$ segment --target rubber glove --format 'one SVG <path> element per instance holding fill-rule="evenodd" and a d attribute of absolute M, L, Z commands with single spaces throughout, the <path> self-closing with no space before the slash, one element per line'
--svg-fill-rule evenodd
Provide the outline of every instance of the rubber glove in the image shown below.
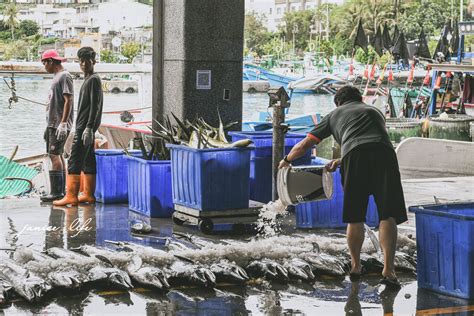
<path fill-rule="evenodd" d="M 91 145 L 94 139 L 94 137 L 93 132 L 91 128 L 86 128 L 83 133 L 82 136 L 82 140 L 85 147 L 86 145 L 86 147 Z"/>
<path fill-rule="evenodd" d="M 59 141 L 64 141 L 67 137 L 67 123 L 63 122 L 64 123 L 60 123 L 58 127 L 56 132 L 56 136 Z"/>

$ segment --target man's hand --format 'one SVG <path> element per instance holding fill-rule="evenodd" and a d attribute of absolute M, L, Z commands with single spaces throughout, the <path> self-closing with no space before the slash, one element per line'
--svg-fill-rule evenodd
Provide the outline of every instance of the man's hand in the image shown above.
<path fill-rule="evenodd" d="M 83 133 L 82 136 L 82 140 L 85 147 L 86 145 L 86 147 L 91 145 L 94 139 L 93 134 L 93 132 L 91 128 L 86 128 Z"/>
<path fill-rule="evenodd" d="M 67 123 L 65 122 L 61 122 L 58 127 L 56 132 L 56 136 L 59 141 L 64 141 L 67 137 Z"/>
<path fill-rule="evenodd" d="M 284 160 L 281 160 L 278 167 L 280 169 L 287 167 L 290 167 L 291 165 L 291 164 Z"/>
<path fill-rule="evenodd" d="M 334 172 L 341 163 L 341 159 L 333 159 L 325 166 L 326 170 L 330 172 Z"/>

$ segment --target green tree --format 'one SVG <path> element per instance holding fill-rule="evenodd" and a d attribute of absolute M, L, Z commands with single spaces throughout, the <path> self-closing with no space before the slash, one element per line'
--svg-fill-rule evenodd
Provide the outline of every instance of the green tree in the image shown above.
<path fill-rule="evenodd" d="M 131 41 L 133 42 L 128 42 L 123 44 L 121 47 L 121 51 L 122 55 L 126 57 L 128 62 L 128 63 L 132 63 L 135 57 L 139 54 L 141 47 L 140 48 L 140 43 L 135 42 Z"/>
<path fill-rule="evenodd" d="M 19 25 L 18 30 L 18 35 L 21 37 L 27 37 L 32 36 L 38 34 L 39 29 L 39 25 L 34 21 L 30 20 L 22 20 Z"/>
<path fill-rule="evenodd" d="M 302 51 L 306 50 L 309 42 L 311 27 L 313 25 L 314 11 L 310 10 L 306 10 L 302 11 L 290 12 L 285 13 L 284 20 L 284 24 L 279 26 L 279 33 L 287 39 L 285 40 L 293 46 L 293 38 L 294 36 L 295 49 L 296 53 L 298 50 Z"/>
<path fill-rule="evenodd" d="M 11 36 L 12 40 L 14 40 L 15 36 L 14 38 L 15 29 L 19 24 L 17 17 L 18 11 L 15 2 L 10 2 L 5 8 L 3 12 L 4 18 L 4 23 L 10 28 Z"/>
<path fill-rule="evenodd" d="M 440 35 L 441 30 L 444 25 L 449 19 L 450 11 L 442 7 L 441 5 L 431 1 L 423 1 L 423 3 L 417 3 L 408 9 L 406 9 L 400 17 L 400 21 L 399 25 L 402 31 L 404 32 L 406 39 L 410 40 L 417 39 L 423 26 L 424 31 L 427 36 L 435 36 Z"/>
<path fill-rule="evenodd" d="M 19 59 L 25 59 L 25 61 L 28 57 L 28 49 L 29 45 L 24 41 L 22 40 L 18 40 L 13 42 L 8 43 L 5 49 L 3 57 L 4 60 Z"/>
<path fill-rule="evenodd" d="M 264 49 L 272 39 L 272 35 L 267 29 L 264 25 L 265 16 L 252 13 L 245 16 L 245 23 L 244 30 L 245 46 L 249 52 L 255 53 L 259 56 L 265 55 L 267 49 Z"/>
<path fill-rule="evenodd" d="M 101 62 L 108 63 L 116 63 L 118 60 L 117 56 L 110 50 L 106 49 L 102 50 L 100 51 Z"/>

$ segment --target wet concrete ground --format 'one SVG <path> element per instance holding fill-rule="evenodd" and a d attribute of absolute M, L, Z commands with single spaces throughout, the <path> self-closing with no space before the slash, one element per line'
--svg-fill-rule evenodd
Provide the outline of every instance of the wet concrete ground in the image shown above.
<path fill-rule="evenodd" d="M 206 290 L 195 288 L 178 288 L 165 293 L 139 288 L 129 292 L 108 288 L 88 288 L 69 293 L 52 292 L 40 302 L 29 303 L 19 299 L 0 307 L 0 314 L 10 315 L 38 313 L 42 314 L 105 315 L 166 315 L 170 314 L 187 315 L 332 315 L 379 315 L 392 312 L 396 315 L 439 315 L 443 314 L 474 315 L 474 302 L 441 295 L 417 288 L 416 276 L 402 273 L 399 277 L 403 285 L 399 292 L 386 290 L 378 283 L 379 275 L 364 276 L 360 282 L 352 283 L 347 279 L 326 278 L 317 280 L 314 284 L 295 283 L 289 284 L 261 283 L 244 286 L 220 286 L 214 290 Z M 195 228 L 176 226 L 168 219 L 152 219 L 152 239 L 132 236 L 129 231 L 129 221 L 138 218 L 143 218 L 139 214 L 129 211 L 127 205 L 109 205 L 83 206 L 68 208 L 54 208 L 49 205 L 41 206 L 37 198 L 0 199 L 0 248 L 9 248 L 18 245 L 31 245 L 33 249 L 42 250 L 55 246 L 71 248 L 86 244 L 103 244 L 105 240 L 132 240 L 154 246 L 164 242 L 158 237 L 169 236 L 175 231 L 200 234 Z M 403 182 L 407 204 L 432 203 L 434 194 L 443 202 L 447 201 L 472 199 L 474 190 L 474 177 Z M 288 234 L 309 232 L 294 229 L 295 218 L 292 214 L 285 220 L 284 231 Z M 414 231 L 414 218 L 411 214 L 408 223 L 400 226 L 400 231 Z M 250 236 L 232 235 L 221 233 L 210 238 L 235 238 L 240 239 Z"/>

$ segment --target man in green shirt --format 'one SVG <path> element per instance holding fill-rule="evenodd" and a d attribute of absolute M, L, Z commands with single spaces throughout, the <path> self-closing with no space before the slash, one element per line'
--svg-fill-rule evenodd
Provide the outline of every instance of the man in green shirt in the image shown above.
<path fill-rule="evenodd" d="M 386 129 L 384 115 L 376 108 L 362 102 L 362 97 L 359 90 L 352 86 L 345 86 L 338 90 L 334 98 L 336 108 L 325 117 L 301 142 L 294 146 L 290 153 L 280 162 L 280 168 L 290 166 L 292 161 L 302 156 L 312 147 L 331 135 L 341 147 L 341 159 L 334 159 L 325 167 L 330 171 L 335 171 L 340 165 L 341 179 L 344 191 L 343 222 L 348 223 L 347 230 L 347 239 L 351 257 L 351 279 L 358 279 L 362 271 L 360 261 L 360 253 L 364 239 L 364 225 L 369 197 L 373 194 L 377 207 L 380 221 L 379 228 L 379 237 L 384 256 L 384 266 L 382 283 L 392 286 L 399 286 L 394 267 L 394 260 L 397 237 L 397 225 L 406 221 L 407 217 L 397 158 Z"/>

